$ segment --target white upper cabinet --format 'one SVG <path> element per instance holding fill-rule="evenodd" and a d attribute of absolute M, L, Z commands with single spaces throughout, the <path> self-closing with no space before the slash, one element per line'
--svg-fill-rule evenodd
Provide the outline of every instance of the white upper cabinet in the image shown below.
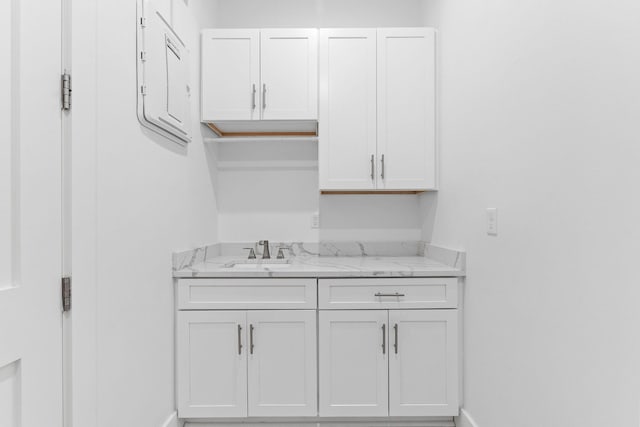
<path fill-rule="evenodd" d="M 414 190 L 432 189 L 436 188 L 435 115 L 435 30 L 424 28 L 386 28 L 378 30 L 378 63 L 377 88 L 378 122 L 377 143 L 380 166 L 378 177 L 378 188 L 386 190 Z"/>
<path fill-rule="evenodd" d="M 202 31 L 201 118 L 202 122 L 215 123 L 218 130 L 232 129 L 234 134 L 239 132 L 237 125 L 224 125 L 229 121 L 271 121 L 277 125 L 245 124 L 244 129 L 251 132 L 276 132 L 280 129 L 292 132 L 315 132 L 318 112 L 318 29 L 211 29 Z M 301 125 L 286 125 L 286 121 L 304 121 L 311 122 Z"/>
<path fill-rule="evenodd" d="M 201 91 L 201 115 L 202 121 L 215 120 L 256 120 L 260 118 L 259 100 L 260 68 L 260 34 L 258 30 L 226 29 L 224 30 L 204 30 L 202 34 Z"/>
<path fill-rule="evenodd" d="M 339 191 L 422 191 L 436 189 L 435 76 L 435 30 L 426 28 L 383 28 L 377 29 L 336 29 L 320 30 L 320 134 L 319 159 L 320 190 Z"/>
<path fill-rule="evenodd" d="M 247 318 L 249 338 L 248 358 L 248 416 L 253 417 L 304 416 L 317 416 L 316 325 L 316 310 L 303 311 L 291 310 L 270 310 L 268 311 L 247 311 Z"/>
<path fill-rule="evenodd" d="M 390 352 L 389 361 L 389 416 L 441 416 L 458 415 L 458 381 L 457 318 L 458 314 L 456 310 L 390 310 L 389 315 Z"/>
<path fill-rule="evenodd" d="M 261 107 L 263 120 L 316 120 L 318 115 L 318 34 L 316 29 L 264 29 L 260 31 L 261 49 Z"/>
<path fill-rule="evenodd" d="M 376 29 L 322 29 L 320 35 L 320 65 L 319 170 L 321 189 L 348 190 L 372 190 L 376 188 L 375 172 L 376 160 Z"/>

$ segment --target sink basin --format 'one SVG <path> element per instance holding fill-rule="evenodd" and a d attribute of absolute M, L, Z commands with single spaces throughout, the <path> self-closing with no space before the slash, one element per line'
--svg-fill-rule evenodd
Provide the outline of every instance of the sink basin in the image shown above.
<path fill-rule="evenodd" d="M 267 263 L 264 263 L 260 264 L 235 264 L 229 268 L 240 269 L 261 269 L 259 268 L 276 269 L 286 268 L 290 267 L 290 264 L 281 264 Z"/>
<path fill-rule="evenodd" d="M 285 269 L 291 267 L 291 264 L 287 262 L 273 263 L 275 262 L 255 263 L 240 262 L 225 266 L 225 268 L 243 270 L 253 270 L 268 269 L 272 270 L 279 269 Z"/>

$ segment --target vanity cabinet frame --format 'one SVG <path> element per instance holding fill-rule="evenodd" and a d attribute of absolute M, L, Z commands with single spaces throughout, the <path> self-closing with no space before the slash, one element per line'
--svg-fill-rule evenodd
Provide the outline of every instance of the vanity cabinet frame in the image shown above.
<path fill-rule="evenodd" d="M 395 421 L 405 419 L 437 419 L 459 415 L 460 395 L 461 304 L 459 288 L 462 282 L 458 277 L 375 278 L 213 278 L 179 279 L 177 283 L 177 402 L 179 418 L 221 420 L 253 419 L 268 422 L 278 420 L 342 420 L 346 423 L 369 419 L 394 425 Z"/>

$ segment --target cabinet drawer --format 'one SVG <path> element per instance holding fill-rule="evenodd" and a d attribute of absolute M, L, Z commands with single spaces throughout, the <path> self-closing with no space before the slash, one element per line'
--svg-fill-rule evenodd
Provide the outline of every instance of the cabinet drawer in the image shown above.
<path fill-rule="evenodd" d="M 372 278 L 364 279 L 320 279 L 318 283 L 319 289 L 319 309 L 389 309 L 412 308 L 457 308 L 457 278 Z"/>
<path fill-rule="evenodd" d="M 315 309 L 317 306 L 316 279 L 261 279 L 226 278 L 222 279 L 179 279 L 178 284 L 178 310 L 233 309 Z"/>

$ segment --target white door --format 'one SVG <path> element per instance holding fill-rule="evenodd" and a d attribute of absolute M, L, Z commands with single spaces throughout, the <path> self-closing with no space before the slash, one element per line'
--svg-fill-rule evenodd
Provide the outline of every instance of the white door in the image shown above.
<path fill-rule="evenodd" d="M 261 34 L 261 70 L 262 120 L 316 120 L 318 109 L 318 29 L 262 29 Z"/>
<path fill-rule="evenodd" d="M 320 190 L 370 190 L 376 188 L 376 29 L 321 29 L 320 34 L 320 72 L 319 151 Z"/>
<path fill-rule="evenodd" d="M 367 310 L 339 311 L 319 311 L 319 364 L 320 416 L 339 417 L 345 416 L 352 417 L 388 416 L 388 355 L 389 351 L 387 326 L 388 314 L 385 310 Z"/>
<path fill-rule="evenodd" d="M 390 340 L 391 347 L 389 366 L 389 395 L 390 407 L 389 411 L 391 416 L 452 416 L 458 414 L 458 384 L 457 371 L 458 367 L 457 350 L 457 310 L 391 310 L 389 314 Z"/>
<path fill-rule="evenodd" d="M 201 58 L 201 121 L 226 120 L 256 120 L 260 118 L 259 64 L 260 58 L 260 42 L 258 30 L 223 29 L 218 30 L 206 30 L 202 31 Z"/>
<path fill-rule="evenodd" d="M 316 310 L 300 311 L 270 310 L 272 311 L 248 311 L 247 318 L 249 338 L 248 345 L 248 415 L 252 417 L 273 416 L 317 416 Z"/>
<path fill-rule="evenodd" d="M 247 417 L 247 376 L 246 311 L 179 311 L 177 319 L 177 353 L 178 415 L 182 418 L 217 417 Z"/>
<path fill-rule="evenodd" d="M 435 30 L 426 28 L 386 28 L 378 30 L 378 83 L 377 87 L 378 115 L 378 167 L 377 171 L 378 189 L 391 190 L 423 190 L 436 188 L 435 74 Z"/>
<path fill-rule="evenodd" d="M 34 2 L 15 0 L 0 2 L 0 305 L 0 427 L 60 427 L 62 423 L 62 321 L 60 289 L 62 253 L 61 210 L 62 191 L 61 176 L 61 124 L 62 117 L 60 96 L 61 54 L 61 1 Z"/>

